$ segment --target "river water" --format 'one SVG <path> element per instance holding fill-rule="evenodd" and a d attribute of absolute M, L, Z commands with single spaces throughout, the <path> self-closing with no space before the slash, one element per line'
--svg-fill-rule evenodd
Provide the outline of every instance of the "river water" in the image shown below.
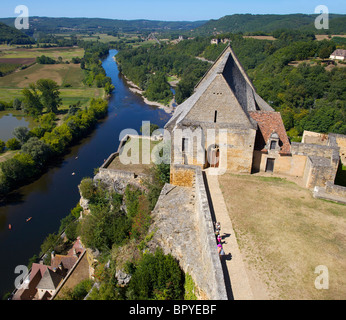
<path fill-rule="evenodd" d="M 109 102 L 108 115 L 103 121 L 99 123 L 94 131 L 77 145 L 71 148 L 68 154 L 62 158 L 57 160 L 38 180 L 21 188 L 9 196 L 6 203 L 0 207 L 0 300 L 4 293 L 14 290 L 14 281 L 19 274 L 14 274 L 15 266 L 20 265 L 27 265 L 28 259 L 35 254 L 39 254 L 41 244 L 49 233 L 57 232 L 61 221 L 79 201 L 78 185 L 83 177 L 93 176 L 94 168 L 101 166 L 104 160 L 113 152 L 117 150 L 119 143 L 119 133 L 126 128 L 135 129 L 138 133 L 143 121 L 149 121 L 162 127 L 171 116 L 160 109 L 148 105 L 143 102 L 142 98 L 129 90 L 123 78 L 119 73 L 118 69 L 113 57 L 118 52 L 111 49 L 108 56 L 102 63 L 107 75 L 111 78 L 115 88 L 112 96 Z M 31 221 L 25 222 L 27 217 L 32 217 Z M 10 223 L 13 229 L 7 228 Z"/>
<path fill-rule="evenodd" d="M 34 121 L 32 120 L 28 120 L 31 118 L 20 115 L 19 115 L 14 112 L 2 111 L 0 111 L 0 140 L 1 140 L 5 142 L 11 138 L 13 138 L 13 130 L 17 127 L 27 127 L 30 129 L 32 129 L 34 125 Z"/>

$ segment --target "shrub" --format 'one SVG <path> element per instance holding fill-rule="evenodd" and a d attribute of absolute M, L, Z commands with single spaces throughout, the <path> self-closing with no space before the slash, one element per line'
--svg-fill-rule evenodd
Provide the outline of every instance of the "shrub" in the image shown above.
<path fill-rule="evenodd" d="M 83 178 L 79 186 L 80 191 L 83 197 L 84 198 L 90 200 L 94 194 L 96 188 L 95 187 L 91 178 Z"/>
<path fill-rule="evenodd" d="M 21 147 L 21 145 L 19 141 L 16 138 L 13 138 L 9 139 L 6 143 L 6 147 L 11 150 L 19 150 Z"/>
<path fill-rule="evenodd" d="M 157 249 L 155 254 L 145 254 L 139 262 L 129 284 L 128 291 L 128 298 L 141 300 L 154 299 L 160 300 L 179 299 L 183 299 L 183 273 L 180 268 L 178 262 L 170 255 L 164 255 L 161 249 Z"/>
<path fill-rule="evenodd" d="M 4 150 L 5 146 L 5 141 L 4 143 L 1 139 L 0 141 L 0 152 L 1 154 Z"/>
<path fill-rule="evenodd" d="M 13 131 L 13 136 L 19 140 L 21 144 L 25 143 L 29 138 L 30 137 L 29 133 L 29 129 L 26 127 L 16 127 Z"/>

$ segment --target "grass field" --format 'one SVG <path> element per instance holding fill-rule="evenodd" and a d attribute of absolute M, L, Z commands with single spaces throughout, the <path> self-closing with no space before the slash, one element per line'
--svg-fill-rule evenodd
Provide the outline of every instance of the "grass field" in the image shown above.
<path fill-rule="evenodd" d="M 3 77 L 0 77 L 0 101 L 10 101 L 17 97 L 21 97 L 21 90 L 40 79 L 50 79 L 55 81 L 61 87 L 60 91 L 63 105 L 60 109 L 64 109 L 70 105 L 81 101 L 82 104 L 86 104 L 91 98 L 103 98 L 103 89 L 99 88 L 84 86 L 83 81 L 86 72 L 80 68 L 80 64 L 69 63 L 53 64 L 54 65 L 35 64 L 23 70 L 19 70 Z M 38 56 L 45 55 L 55 59 L 62 57 L 63 61 L 69 61 L 74 57 L 83 57 L 84 53 L 84 49 L 67 47 L 59 48 L 36 48 L 30 49 L 6 47 L 6 48 L 1 47 L 0 59 L 32 59 Z"/>
<path fill-rule="evenodd" d="M 61 109 L 72 104 L 76 104 L 79 100 L 83 104 L 87 103 L 91 98 L 102 98 L 104 93 L 103 88 L 93 88 L 85 87 L 83 88 L 66 88 L 60 89 L 60 97 L 62 98 L 62 102 L 63 106 L 58 109 Z M 5 88 L 0 88 L 0 100 L 6 101 L 10 101 L 17 97 L 21 97 L 21 89 Z"/>
<path fill-rule="evenodd" d="M 82 58 L 84 55 L 84 49 L 80 48 L 66 47 L 62 47 L 58 48 L 52 47 L 54 48 L 34 48 L 30 49 L 20 48 L 9 48 L 5 50 L 1 49 L 0 58 L 35 58 L 39 56 L 44 55 L 52 58 L 56 60 L 60 57 L 62 57 L 63 61 L 70 60 L 74 57 L 78 57 Z"/>
<path fill-rule="evenodd" d="M 234 175 L 227 173 L 219 177 L 220 184 L 240 249 L 246 264 L 251 284 L 255 297 L 261 299 L 346 299 L 346 206 L 328 201 L 313 198 L 310 191 L 284 179 L 249 175 Z M 317 275 L 314 268 L 322 264 L 328 268 L 329 276 L 329 288 L 325 290 L 319 290 L 314 286 Z"/>
<path fill-rule="evenodd" d="M 84 77 L 84 71 L 81 69 L 79 64 L 58 64 L 50 65 L 36 64 L 32 66 L 23 70 L 21 70 L 0 78 L 0 88 L 21 88 L 28 87 L 29 84 L 35 82 L 40 79 L 47 78 L 55 81 L 58 85 L 63 86 L 67 84 L 71 85 L 71 87 L 83 87 L 82 81 Z"/>

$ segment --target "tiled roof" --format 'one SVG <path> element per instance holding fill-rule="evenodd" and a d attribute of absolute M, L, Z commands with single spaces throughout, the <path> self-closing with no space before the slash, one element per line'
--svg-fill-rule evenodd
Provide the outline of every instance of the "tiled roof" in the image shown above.
<path fill-rule="evenodd" d="M 84 252 L 85 250 L 85 249 L 82 244 L 79 237 L 78 237 L 73 246 L 68 252 L 67 256 L 72 256 L 76 253 L 78 255 Z"/>
<path fill-rule="evenodd" d="M 291 154 L 291 149 L 289 140 L 287 136 L 286 132 L 281 116 L 280 112 L 259 111 L 250 112 L 250 115 L 258 124 L 259 129 L 264 141 L 264 145 L 262 145 L 258 138 L 255 144 L 255 148 L 262 149 L 269 139 L 272 133 L 276 132 L 278 134 L 281 144 L 281 149 L 279 153 L 283 155 Z"/>
<path fill-rule="evenodd" d="M 70 270 L 78 260 L 78 257 L 74 256 L 59 255 L 57 253 L 51 261 L 51 266 L 53 269 L 58 268 L 61 263 L 65 269 Z"/>

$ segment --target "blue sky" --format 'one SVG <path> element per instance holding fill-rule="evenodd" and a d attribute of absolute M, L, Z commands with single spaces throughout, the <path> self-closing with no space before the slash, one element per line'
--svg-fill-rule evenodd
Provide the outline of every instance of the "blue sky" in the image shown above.
<path fill-rule="evenodd" d="M 16 16 L 14 10 L 17 5 L 25 5 L 29 8 L 29 16 L 67 17 L 94 17 L 118 19 L 139 19 L 162 20 L 172 20 L 177 21 L 186 20 L 190 21 L 216 19 L 228 14 L 243 13 L 263 14 L 268 13 L 278 14 L 301 13 L 314 13 L 315 7 L 321 4 L 326 5 L 331 13 L 346 13 L 346 0 L 264 0 L 156 0 L 58 0 L 54 1 L 48 0 L 0 0 L 0 17 L 12 17 Z"/>

